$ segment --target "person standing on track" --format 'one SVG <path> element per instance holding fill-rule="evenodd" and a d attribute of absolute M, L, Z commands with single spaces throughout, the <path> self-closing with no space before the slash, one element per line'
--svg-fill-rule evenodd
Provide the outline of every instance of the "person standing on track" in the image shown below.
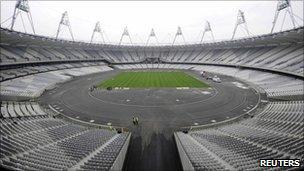
<path fill-rule="evenodd" d="M 133 125 L 136 125 L 136 120 L 134 116 L 133 117 L 132 119 Z"/>
<path fill-rule="evenodd" d="M 135 119 L 136 125 L 140 124 L 139 123 L 139 118 L 137 116 Z"/>

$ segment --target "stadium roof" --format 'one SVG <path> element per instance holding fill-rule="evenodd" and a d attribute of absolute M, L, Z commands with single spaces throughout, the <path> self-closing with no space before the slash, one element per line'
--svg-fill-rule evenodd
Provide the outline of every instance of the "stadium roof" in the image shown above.
<path fill-rule="evenodd" d="M 153 46 L 135 45 L 126 45 L 104 44 L 99 44 L 83 42 L 71 41 L 52 38 L 50 37 L 34 35 L 20 32 L 12 31 L 1 27 L 1 44 L 6 44 L 18 46 L 39 46 L 56 47 L 60 47 L 64 46 L 68 48 L 80 48 L 96 49 L 94 48 L 113 49 L 120 48 L 127 49 L 164 49 L 170 49 L 174 48 L 181 49 L 210 48 L 214 49 L 215 48 L 221 49 L 226 48 L 250 47 L 269 46 L 273 46 L 293 44 L 299 44 L 303 43 L 303 27 L 299 27 L 297 28 L 281 32 L 271 34 L 267 34 L 245 38 L 238 39 L 234 40 L 216 41 L 212 43 L 190 44 L 178 45 L 170 45 L 172 46 L 164 45 Z"/>

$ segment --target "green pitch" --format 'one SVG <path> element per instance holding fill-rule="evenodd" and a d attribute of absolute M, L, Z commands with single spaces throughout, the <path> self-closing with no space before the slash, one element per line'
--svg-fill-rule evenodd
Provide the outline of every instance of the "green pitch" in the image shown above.
<path fill-rule="evenodd" d="M 166 88 L 179 87 L 200 88 L 209 87 L 208 85 L 193 77 L 183 72 L 123 72 L 110 79 L 104 81 L 99 84 L 98 87 L 104 88 L 111 87 L 118 87 L 141 88 L 160 88 L 162 87 Z"/>

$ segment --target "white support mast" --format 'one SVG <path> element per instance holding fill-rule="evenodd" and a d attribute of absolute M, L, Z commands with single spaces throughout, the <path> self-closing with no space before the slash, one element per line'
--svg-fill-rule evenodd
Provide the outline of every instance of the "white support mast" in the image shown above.
<path fill-rule="evenodd" d="M 246 32 L 248 36 L 250 35 L 249 32 L 245 18 L 244 13 L 244 11 L 243 13 L 240 9 L 238 12 L 237 19 L 237 21 L 233 32 L 232 39 L 234 39 L 235 34 L 239 25 L 241 27 L 244 29 L 245 29 Z M 243 25 L 244 27 L 242 27 Z"/>
<path fill-rule="evenodd" d="M 173 46 L 175 42 L 177 37 L 180 36 L 182 37 L 185 44 L 186 44 L 186 42 L 183 34 L 180 26 L 179 25 L 172 44 Z"/>
<path fill-rule="evenodd" d="M 147 46 L 151 37 L 152 39 L 154 37 L 156 41 L 157 45 L 159 45 L 159 42 L 155 33 L 154 29 L 152 28 L 146 43 Z"/>
<path fill-rule="evenodd" d="M 290 4 L 290 0 L 278 0 L 277 7 L 275 13 L 274 19 L 272 23 L 272 26 L 271 33 L 273 33 L 274 29 L 280 13 L 281 11 L 285 10 L 284 18 L 283 19 L 281 29 L 282 30 L 285 20 L 286 14 L 288 13 L 292 22 L 293 26 L 294 29 L 296 27 L 295 20 L 291 5 Z"/>
<path fill-rule="evenodd" d="M 132 41 L 131 37 L 128 30 L 127 25 L 124 29 L 123 33 L 120 39 L 119 45 L 121 45 L 124 35 L 125 36 L 129 37 L 129 38 L 131 45 L 133 44 Z"/>
<path fill-rule="evenodd" d="M 207 20 L 205 26 L 203 33 L 200 43 L 204 42 L 203 41 L 204 36 L 206 32 L 210 32 L 212 37 L 213 42 L 214 40 L 214 36 L 209 22 Z"/>
<path fill-rule="evenodd" d="M 104 44 L 105 42 L 105 40 L 100 26 L 100 22 L 97 22 L 95 25 L 91 38 L 90 43 L 92 43 L 95 33 L 99 33 L 100 34 Z"/>
<path fill-rule="evenodd" d="M 59 35 L 62 28 L 63 27 L 65 26 L 68 27 L 69 31 L 73 41 L 74 41 L 74 38 L 71 27 L 69 20 L 67 11 L 65 11 L 62 15 L 57 31 L 56 35 L 56 39 L 57 39 Z"/>
<path fill-rule="evenodd" d="M 33 33 L 35 34 L 35 31 L 32 17 L 29 6 L 28 0 L 17 0 L 17 2 L 15 6 L 14 12 L 11 25 L 11 30 L 14 30 L 14 26 L 17 18 L 19 14 L 20 14 L 22 21 L 23 26 L 25 31 L 26 32 L 24 23 L 22 15 L 22 12 L 26 13 L 29 21 L 30 22 Z"/>

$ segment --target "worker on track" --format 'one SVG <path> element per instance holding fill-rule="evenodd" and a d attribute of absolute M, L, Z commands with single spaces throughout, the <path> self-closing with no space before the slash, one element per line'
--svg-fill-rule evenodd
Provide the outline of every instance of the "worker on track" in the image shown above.
<path fill-rule="evenodd" d="M 132 119 L 133 125 L 136 125 L 136 120 L 134 116 L 133 117 Z"/>
<path fill-rule="evenodd" d="M 140 124 L 139 123 L 139 119 L 140 118 L 136 117 L 135 118 L 136 125 Z"/>

